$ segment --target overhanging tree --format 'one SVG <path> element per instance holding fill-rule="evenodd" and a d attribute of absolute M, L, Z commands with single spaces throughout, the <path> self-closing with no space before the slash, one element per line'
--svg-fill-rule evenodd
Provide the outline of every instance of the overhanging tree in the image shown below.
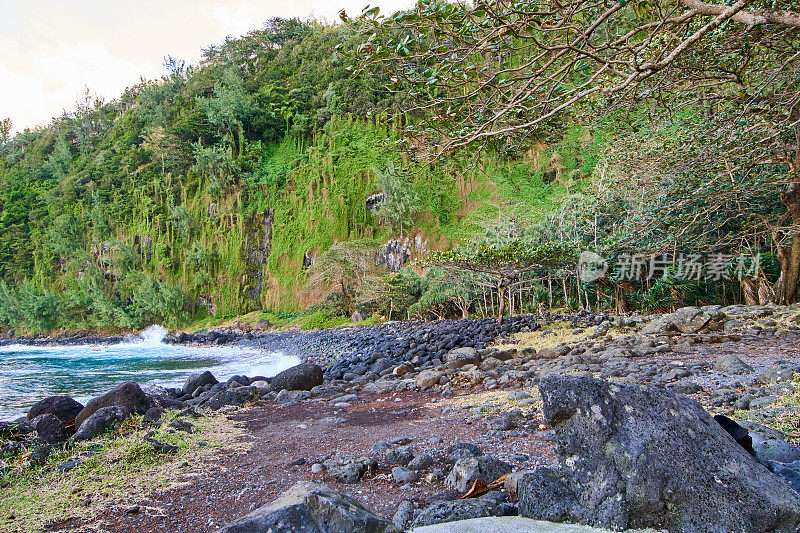
<path fill-rule="evenodd" d="M 499 303 L 498 322 L 501 322 L 504 314 L 506 293 L 519 284 L 527 281 L 527 275 L 534 273 L 544 274 L 549 271 L 575 262 L 578 253 L 570 244 L 555 242 L 533 244 L 520 239 L 497 242 L 485 241 L 471 243 L 457 247 L 453 250 L 432 254 L 424 263 L 429 266 L 435 266 L 454 273 L 466 272 L 475 275 L 476 284 L 488 284 L 497 291 Z"/>
<path fill-rule="evenodd" d="M 388 75 L 390 91 L 408 91 L 412 98 L 405 110 L 413 119 L 405 123 L 407 145 L 426 161 L 434 161 L 455 150 L 495 142 L 523 146 L 539 136 L 543 127 L 568 113 L 578 118 L 627 109 L 646 120 L 660 114 L 671 116 L 687 110 L 706 120 L 698 125 L 694 152 L 679 150 L 682 169 L 702 170 L 705 179 L 762 182 L 768 176 L 779 196 L 783 211 L 772 231 L 783 273 L 777 284 L 777 300 L 786 303 L 796 300 L 800 264 L 800 112 L 800 6 L 791 1 L 740 0 L 729 3 L 710 3 L 697 0 L 601 1 L 478 0 L 472 5 L 423 0 L 413 9 L 384 19 L 374 8 L 359 19 L 365 39 L 356 52 L 362 71 Z M 683 179 L 688 172 L 671 172 Z"/>

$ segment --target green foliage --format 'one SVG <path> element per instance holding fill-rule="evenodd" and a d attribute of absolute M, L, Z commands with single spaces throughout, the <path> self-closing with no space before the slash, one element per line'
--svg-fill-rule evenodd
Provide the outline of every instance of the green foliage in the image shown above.
<path fill-rule="evenodd" d="M 187 302 L 181 290 L 163 283 L 146 275 L 137 273 L 131 281 L 134 285 L 131 295 L 130 315 L 133 320 L 133 324 L 136 328 L 149 323 L 162 323 L 168 327 L 174 327 L 185 321 L 187 317 L 185 310 Z"/>
<path fill-rule="evenodd" d="M 410 316 L 417 316 L 424 317 L 433 316 L 439 318 L 451 314 L 450 308 L 452 304 L 452 299 L 464 292 L 464 286 L 460 283 L 454 283 L 451 277 L 440 269 L 432 268 L 426 274 L 422 286 L 423 290 L 416 302 L 407 309 Z"/>
<path fill-rule="evenodd" d="M 10 118 L 5 118 L 0 121 L 0 149 L 9 141 L 11 137 L 12 123 Z"/>
<path fill-rule="evenodd" d="M 364 315 L 381 314 L 390 320 L 409 316 L 410 308 L 417 303 L 426 291 L 428 286 L 427 278 L 422 278 L 410 267 L 405 267 L 395 274 L 374 275 L 366 278 L 357 288 L 356 300 L 358 309 Z"/>
<path fill-rule="evenodd" d="M 222 70 L 221 79 L 215 84 L 212 98 L 206 99 L 197 97 L 197 104 L 204 113 L 212 126 L 216 128 L 217 133 L 231 148 L 232 159 L 236 159 L 242 151 L 244 141 L 243 134 L 244 122 L 258 110 L 251 102 L 245 90 L 243 81 L 233 65 L 225 65 Z"/>
<path fill-rule="evenodd" d="M 425 261 L 427 265 L 456 265 L 460 268 L 472 270 L 479 272 L 492 273 L 508 270 L 539 269 L 545 271 L 556 266 L 565 265 L 575 261 L 577 249 L 574 244 L 552 242 L 530 243 L 521 239 L 509 241 L 490 241 L 482 240 L 457 247 L 452 250 L 434 254 Z"/>
<path fill-rule="evenodd" d="M 326 311 L 318 311 L 306 317 L 302 322 L 301 327 L 303 330 L 324 329 L 341 326 L 351 321 L 348 317 L 336 316 L 332 316 Z"/>
<path fill-rule="evenodd" d="M 214 197 L 220 197 L 227 191 L 229 186 L 235 183 L 242 171 L 241 167 L 231 154 L 229 149 L 222 145 L 217 144 L 210 147 L 205 147 L 198 141 L 192 145 L 195 162 L 191 170 L 201 176 L 205 176 L 208 190 Z"/>
<path fill-rule="evenodd" d="M 416 192 L 407 181 L 400 176 L 395 168 L 394 164 L 390 159 L 387 163 L 385 172 L 378 172 L 377 185 L 384 195 L 378 214 L 384 218 L 391 230 L 403 233 L 403 226 L 409 227 L 412 222 L 412 216 L 419 210 L 420 202 L 419 197 Z"/>
<path fill-rule="evenodd" d="M 400 139 L 395 129 L 401 95 L 374 89 L 386 73 L 354 78 L 345 52 L 359 45 L 360 36 L 349 28 L 273 18 L 265 27 L 208 49 L 200 67 L 189 67 L 169 57 L 166 76 L 129 88 L 118 99 L 106 102 L 88 95 L 75 112 L 60 117 L 48 126 L 9 137 L 10 123 L 4 120 L 0 129 L 0 326 L 42 331 L 64 328 L 129 329 L 160 322 L 174 327 L 213 311 L 219 318 L 265 308 L 296 312 L 313 270 L 302 267 L 305 256 L 321 259 L 344 244 L 368 250 L 363 269 L 340 268 L 335 289 L 343 296 L 328 311 L 335 315 L 352 311 L 357 288 L 372 274 L 391 297 L 368 311 L 398 318 L 427 290 L 426 282 L 408 270 L 396 276 L 373 270 L 375 248 L 399 233 L 422 233 L 441 249 L 468 238 L 486 209 L 476 199 L 516 200 L 531 210 L 544 210 L 564 196 L 567 186 L 542 183 L 543 165 L 514 159 L 508 150 L 483 155 L 480 166 L 456 156 L 440 165 L 408 171 L 408 162 L 395 148 Z M 587 147 L 581 135 L 569 133 L 557 148 L 569 167 Z M 365 207 L 366 197 L 382 189 L 387 198 L 378 217 Z M 332 293 L 328 286 L 312 303 Z"/>
<path fill-rule="evenodd" d="M 17 324 L 22 324 L 23 319 L 17 295 L 15 290 L 9 288 L 5 281 L 0 280 L 0 323 L 8 325 Z"/>
<path fill-rule="evenodd" d="M 51 290 L 40 290 L 27 280 L 18 288 L 15 300 L 18 307 L 17 311 L 21 324 L 28 329 L 38 332 L 47 332 L 56 328 L 59 323 L 61 308 L 58 296 Z"/>

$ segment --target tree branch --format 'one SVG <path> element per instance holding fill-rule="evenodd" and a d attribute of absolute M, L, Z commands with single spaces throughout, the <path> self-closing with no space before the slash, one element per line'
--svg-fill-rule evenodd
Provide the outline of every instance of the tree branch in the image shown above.
<path fill-rule="evenodd" d="M 796 28 L 800 28 L 800 15 L 795 13 L 783 10 L 743 10 L 730 17 L 734 20 L 752 26 L 767 24 L 773 24 Z M 680 0 L 681 4 L 691 9 L 701 15 L 717 16 L 723 13 L 730 6 L 711 4 L 697 0 Z"/>

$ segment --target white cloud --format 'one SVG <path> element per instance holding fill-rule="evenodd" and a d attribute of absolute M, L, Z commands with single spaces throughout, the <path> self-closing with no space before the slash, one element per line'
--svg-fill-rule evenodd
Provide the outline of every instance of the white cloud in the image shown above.
<path fill-rule="evenodd" d="M 94 93 L 106 99 L 116 98 L 125 88 L 138 82 L 141 77 L 154 78 L 162 73 L 162 60 L 167 55 L 193 62 L 198 62 L 204 47 L 221 41 L 227 36 L 237 36 L 259 27 L 270 17 L 307 17 L 336 21 L 341 7 L 351 15 L 358 14 L 366 4 L 380 5 L 385 13 L 413 5 L 414 0 L 339 0 L 333 4 L 330 0 L 252 0 L 248 1 L 202 0 L 140 0 L 136 2 L 108 2 L 104 0 L 4 0 L 11 5 L 2 7 L 3 15 L 0 19 L 0 118 L 11 117 L 15 131 L 44 124 L 65 110 L 73 110 L 87 87 Z"/>
<path fill-rule="evenodd" d="M 87 87 L 95 94 L 108 98 L 116 97 L 127 87 L 137 82 L 141 76 L 154 77 L 160 75 L 161 69 L 148 62 L 137 64 L 125 59 L 112 56 L 104 44 L 99 42 L 82 42 L 72 45 L 61 43 L 51 44 L 47 43 L 21 52 L 19 46 L 9 46 L 7 42 L 0 44 L 0 116 L 10 116 L 17 131 L 27 127 L 45 123 L 65 110 L 73 110 Z"/>
<path fill-rule="evenodd" d="M 213 13 L 214 19 L 218 21 L 227 35 L 241 35 L 254 28 L 254 21 L 259 20 L 256 14 L 257 12 L 255 7 L 246 3 L 236 5 L 232 8 L 225 6 L 219 6 L 214 9 Z"/>

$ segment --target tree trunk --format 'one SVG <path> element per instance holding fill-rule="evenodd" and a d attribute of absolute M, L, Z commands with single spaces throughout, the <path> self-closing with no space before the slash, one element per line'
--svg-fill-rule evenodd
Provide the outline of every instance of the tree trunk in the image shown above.
<path fill-rule="evenodd" d="M 765 277 L 761 277 L 758 281 L 758 300 L 760 305 L 765 305 L 771 303 L 775 303 L 778 298 L 777 296 L 776 289 Z M 781 285 L 783 277 L 783 273 L 781 273 L 778 281 L 778 285 Z"/>
<path fill-rule="evenodd" d="M 781 273 L 776 288 L 778 303 L 785 305 L 793 303 L 797 300 L 797 286 L 800 279 L 800 236 L 795 229 L 791 229 L 789 235 L 782 235 L 782 242 L 776 242 L 778 259 L 781 265 Z M 781 199 L 785 206 L 795 228 L 800 224 L 800 183 L 792 183 L 781 194 Z"/>
<path fill-rule="evenodd" d="M 340 278 L 340 284 L 342 291 L 343 299 L 343 303 L 349 314 L 352 315 L 355 310 L 355 306 L 351 295 L 344 278 Z"/>
<path fill-rule="evenodd" d="M 745 305 L 758 305 L 758 296 L 756 290 L 756 285 L 750 278 L 745 278 L 741 280 L 742 293 Z"/>
<path fill-rule="evenodd" d="M 502 324 L 503 315 L 504 311 L 505 303 L 504 287 L 502 285 L 502 280 L 498 282 L 498 287 L 497 285 L 499 305 L 498 310 L 498 324 Z"/>
<path fill-rule="evenodd" d="M 623 287 L 615 283 L 614 285 L 615 303 L 616 312 L 620 315 L 625 314 L 629 312 L 625 298 L 625 292 L 623 291 Z"/>

